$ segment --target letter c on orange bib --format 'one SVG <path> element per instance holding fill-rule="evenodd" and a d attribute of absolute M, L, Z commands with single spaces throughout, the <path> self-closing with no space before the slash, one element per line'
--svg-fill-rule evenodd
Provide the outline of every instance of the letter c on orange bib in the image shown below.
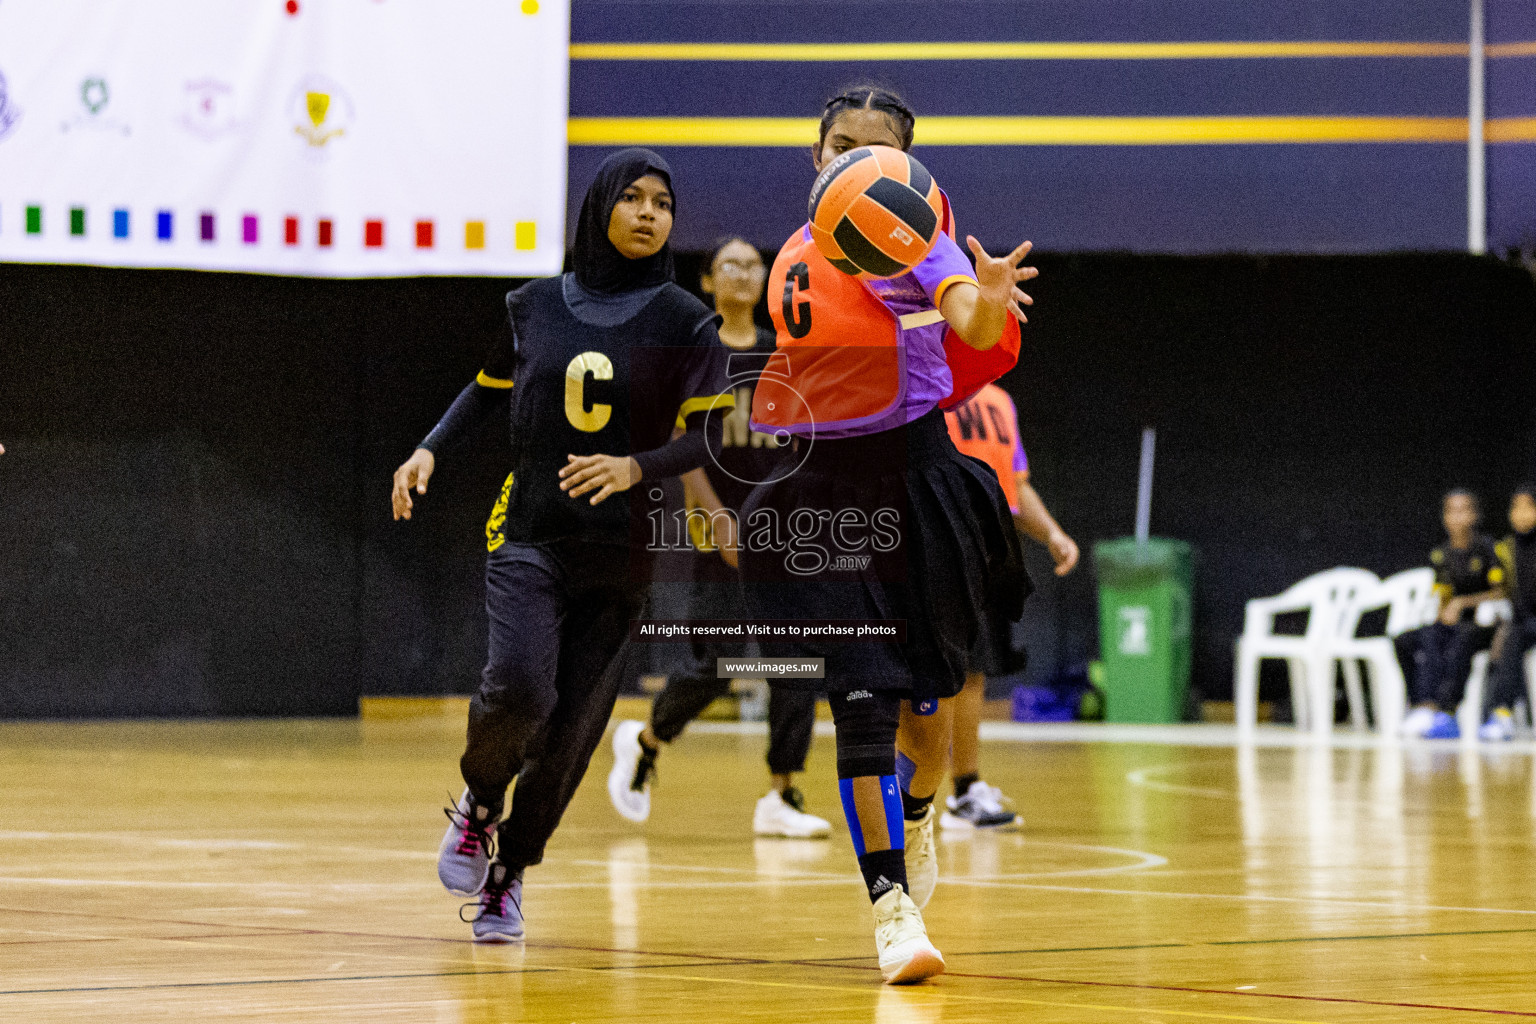
<path fill-rule="evenodd" d="M 850 275 L 888 279 L 905 273 L 928 256 L 939 236 L 945 208 L 938 185 L 920 162 L 898 148 L 867 145 L 839 155 L 824 168 L 814 184 L 809 198 L 810 230 L 817 247 L 833 266 Z"/>

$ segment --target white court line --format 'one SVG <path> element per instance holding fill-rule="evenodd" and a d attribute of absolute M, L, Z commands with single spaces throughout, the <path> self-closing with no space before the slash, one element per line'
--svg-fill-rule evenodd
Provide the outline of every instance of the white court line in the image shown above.
<path fill-rule="evenodd" d="M 1197 893 L 1174 891 L 1110 889 L 988 879 L 984 877 L 940 876 L 939 883 L 953 886 L 1063 892 L 1076 894 L 1242 902 L 1257 902 L 1369 908 L 1404 913 L 1424 911 L 1525 916 L 1536 915 L 1536 910 L 1413 904 L 1314 897 L 1291 897 L 1238 893 Z M 429 883 L 341 883 L 215 882 L 22 877 L 0 877 L 0 885 L 32 885 L 72 887 L 275 890 L 299 893 L 325 892 L 412 891 L 435 890 Z M 765 885 L 790 886 L 861 885 L 856 876 L 850 875 L 824 878 L 788 878 L 764 877 L 734 881 L 689 881 L 667 882 L 635 880 L 635 888 L 664 889 L 688 889 L 741 888 Z M 533 882 L 529 889 L 610 890 L 609 880 L 594 882 Z"/>
<path fill-rule="evenodd" d="M 1200 766 L 1181 764 L 1177 765 L 1152 766 L 1130 771 L 1126 776 L 1127 781 L 1133 785 L 1156 791 L 1218 799 L 1237 799 L 1235 791 L 1212 788 L 1185 786 L 1173 783 L 1155 781 L 1147 777 L 1151 774 Z"/>
<path fill-rule="evenodd" d="M 438 891 L 437 886 L 427 881 L 388 883 L 301 883 L 266 881 L 248 882 L 71 878 L 23 876 L 0 876 L 0 885 L 35 885 L 72 887 L 263 890 L 303 894 L 317 891 L 344 893 L 379 891 Z M 637 887 L 664 889 L 737 888 L 758 885 L 793 885 L 863 884 L 855 873 L 824 878 L 781 879 L 771 876 L 735 881 L 635 881 Z M 605 880 L 589 882 L 537 882 L 529 885 L 531 889 L 611 889 L 611 882 Z"/>
<path fill-rule="evenodd" d="M 300 851 L 307 853 L 326 851 L 353 856 L 364 855 L 377 859 L 396 859 L 437 862 L 438 854 L 427 851 L 409 851 L 359 846 L 317 844 L 259 840 L 207 839 L 179 839 L 133 832 L 77 832 L 9 831 L 0 830 L 0 842 L 48 841 L 57 839 L 108 842 L 124 845 L 146 845 L 158 847 L 210 850 Z"/>
<path fill-rule="evenodd" d="M 1401 912 L 1422 911 L 1477 913 L 1530 916 L 1536 914 L 1536 910 L 1393 903 L 1382 901 L 1349 900 L 1326 897 L 1291 897 L 1248 894 L 1197 893 L 1153 890 L 1127 890 L 1063 886 L 1035 883 L 1017 883 L 993 882 L 979 879 L 947 878 L 941 877 L 940 881 L 979 887 L 1013 888 L 1101 895 L 1158 897 L 1203 900 L 1218 900 L 1304 904 L 1317 904 L 1327 906 L 1376 908 Z"/>
<path fill-rule="evenodd" d="M 1260 725 L 1249 743 L 1240 742 L 1236 726 L 1211 723 L 1192 723 L 1167 725 L 1110 724 L 1086 722 L 1056 723 L 1024 723 L 984 721 L 980 725 L 980 737 L 985 740 L 1030 743 L 1100 743 L 1217 748 L 1235 748 L 1247 745 L 1259 748 L 1308 748 L 1320 745 L 1341 749 L 1369 749 L 1386 748 L 1446 752 L 1468 748 L 1492 755 L 1509 754 L 1536 754 L 1536 739 L 1505 742 L 1496 746 L 1478 745 L 1467 738 L 1459 740 L 1423 740 L 1337 730 L 1321 741 L 1290 726 Z M 767 724 L 762 722 L 694 722 L 689 725 L 689 733 L 749 736 L 767 736 Z M 835 736 L 833 723 L 819 720 L 815 726 L 815 736 Z"/>

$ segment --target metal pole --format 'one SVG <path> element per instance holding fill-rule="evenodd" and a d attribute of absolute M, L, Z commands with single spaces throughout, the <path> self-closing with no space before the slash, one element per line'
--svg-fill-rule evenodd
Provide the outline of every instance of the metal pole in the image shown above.
<path fill-rule="evenodd" d="M 1468 226 L 1468 249 L 1471 254 L 1486 254 L 1486 212 L 1487 190 L 1485 137 L 1484 130 L 1485 106 L 1485 41 L 1483 0 L 1470 0 L 1469 58 L 1468 157 L 1468 183 L 1467 204 Z"/>
<path fill-rule="evenodd" d="M 1145 544 L 1149 538 L 1155 445 L 1155 427 L 1145 427 L 1142 436 L 1137 503 L 1135 534 L 1138 544 Z"/>

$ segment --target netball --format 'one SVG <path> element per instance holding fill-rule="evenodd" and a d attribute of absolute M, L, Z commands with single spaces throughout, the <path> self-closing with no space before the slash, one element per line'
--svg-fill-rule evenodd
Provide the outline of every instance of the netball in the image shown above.
<path fill-rule="evenodd" d="M 888 279 L 905 273 L 929 255 L 941 229 L 943 203 L 938 186 L 924 166 L 909 154 L 887 146 L 864 146 L 841 154 L 824 168 L 813 187 L 809 198 L 810 230 L 819 250 L 834 266 L 848 274 Z"/>

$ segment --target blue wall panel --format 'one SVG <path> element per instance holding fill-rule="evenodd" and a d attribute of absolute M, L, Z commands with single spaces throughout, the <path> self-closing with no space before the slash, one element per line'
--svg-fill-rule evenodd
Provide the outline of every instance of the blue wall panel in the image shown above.
<path fill-rule="evenodd" d="M 903 91 L 920 117 L 1226 118 L 1399 119 L 1405 141 L 1375 142 L 1365 128 L 1341 142 L 1293 141 L 1216 144 L 922 146 L 916 150 L 954 197 L 963 222 L 994 247 L 1026 235 L 1053 250 L 1367 252 L 1400 249 L 1462 249 L 1466 239 L 1466 165 L 1467 57 L 1468 7 L 1462 0 L 1341 4 L 1327 0 L 1286 0 L 1267 4 L 1165 0 L 1105 3 L 1047 0 L 1018 2 L 678 0 L 576 1 L 573 11 L 572 117 L 582 119 L 814 118 L 826 97 L 852 81 L 873 78 Z M 773 248 L 799 223 L 811 173 L 802 143 L 733 147 L 667 145 L 675 136 L 636 127 L 635 140 L 664 151 L 677 172 L 685 211 L 676 234 L 680 246 L 703 247 L 725 230 Z M 601 59 L 581 47 L 601 43 L 858 44 L 876 42 L 1044 42 L 1422 44 L 1423 53 L 1388 56 L 1224 56 L 1195 59 L 1068 59 L 818 60 L 780 52 L 745 60 L 677 59 L 677 54 L 642 53 L 643 59 Z M 1529 244 L 1536 231 L 1536 130 L 1512 119 L 1536 118 L 1536 55 L 1504 52 L 1488 60 L 1490 245 Z M 1536 41 L 1536 6 L 1523 0 L 1487 0 L 1489 44 Z M 573 213 L 596 165 L 612 147 L 575 145 L 570 163 Z"/>

